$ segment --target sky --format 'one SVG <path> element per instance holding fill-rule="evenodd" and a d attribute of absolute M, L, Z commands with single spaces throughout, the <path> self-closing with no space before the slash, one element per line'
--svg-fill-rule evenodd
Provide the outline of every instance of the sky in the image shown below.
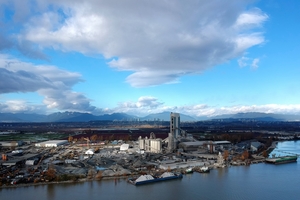
<path fill-rule="evenodd" d="M 200 117 L 247 112 L 255 112 L 293 114 L 300 114 L 300 39 L 300 1 L 296 0 L 232 0 L 228 1 L 220 0 L 98 0 L 0 0 L 0 113 L 27 113 L 50 114 L 56 112 L 82 112 L 100 115 L 120 112 L 140 116 L 168 111 Z"/>

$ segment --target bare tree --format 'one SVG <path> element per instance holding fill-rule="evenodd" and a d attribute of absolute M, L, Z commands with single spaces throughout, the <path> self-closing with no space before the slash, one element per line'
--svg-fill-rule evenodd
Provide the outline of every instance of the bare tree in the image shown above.
<path fill-rule="evenodd" d="M 228 160 L 229 155 L 229 151 L 227 150 L 225 150 L 223 154 L 223 156 L 224 160 Z"/>

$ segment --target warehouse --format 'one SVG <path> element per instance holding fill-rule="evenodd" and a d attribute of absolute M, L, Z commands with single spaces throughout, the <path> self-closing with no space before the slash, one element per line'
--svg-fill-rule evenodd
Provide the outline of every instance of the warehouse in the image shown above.
<path fill-rule="evenodd" d="M 197 141 L 193 142 L 182 142 L 179 144 L 179 148 L 181 148 L 185 151 L 195 151 L 199 149 L 199 147 L 203 147 L 207 145 L 208 141 Z"/>
<path fill-rule="evenodd" d="M 0 141 L 0 146 L 5 147 L 15 147 L 20 146 L 24 143 L 21 141 Z"/>
<path fill-rule="evenodd" d="M 68 143 L 68 140 L 50 140 L 48 141 L 43 142 L 39 143 L 36 143 L 35 146 L 38 147 L 57 147 Z"/>

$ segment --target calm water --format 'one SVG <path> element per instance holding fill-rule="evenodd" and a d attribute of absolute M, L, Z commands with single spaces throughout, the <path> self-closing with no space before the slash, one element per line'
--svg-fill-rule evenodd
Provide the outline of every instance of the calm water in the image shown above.
<path fill-rule="evenodd" d="M 46 185 L 4 189 L 0 189 L 0 199 L 47 199 L 51 200 L 56 199 L 62 199 L 66 200 L 71 199 L 85 199 L 89 200 L 100 199 L 120 199 L 124 200 L 129 199 L 199 199 L 238 200 L 277 199 L 300 200 L 300 158 L 298 158 L 299 162 L 279 165 L 263 164 L 254 164 L 250 166 L 238 166 L 221 169 L 212 170 L 209 174 L 201 174 L 197 173 L 185 175 L 182 180 L 175 180 L 147 185 L 137 187 L 127 183 L 126 180 L 108 180 L 70 184 Z M 278 144 L 278 150 L 300 154 L 300 141 L 283 142 Z"/>

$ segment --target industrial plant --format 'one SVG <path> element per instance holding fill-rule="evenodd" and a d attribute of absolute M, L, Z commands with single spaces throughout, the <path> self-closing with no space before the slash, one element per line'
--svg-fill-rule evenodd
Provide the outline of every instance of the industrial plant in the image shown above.
<path fill-rule="evenodd" d="M 223 135 L 219 135 L 220 139 L 209 139 L 204 137 L 207 132 L 199 136 L 186 127 L 181 127 L 180 114 L 171 112 L 169 126 L 164 128 L 166 134 L 162 134 L 162 128 L 118 128 L 107 127 L 84 131 L 78 128 L 68 132 L 68 135 L 58 133 L 52 130 L 42 134 L 27 132 L 2 132 L 2 138 L 15 138 L 15 140 L 4 140 L 0 142 L 2 158 L 0 161 L 0 184 L 3 188 L 18 184 L 28 184 L 67 181 L 94 180 L 100 180 L 105 178 L 128 177 L 132 177 L 147 173 L 152 175 L 169 171 L 179 174 L 189 173 L 193 171 L 202 173 L 206 173 L 215 168 L 222 168 L 234 165 L 248 165 L 266 161 L 266 151 L 275 147 L 273 142 L 267 147 L 264 143 L 252 138 L 246 138 L 242 141 L 234 143 L 228 140 L 222 140 Z M 123 135 L 123 139 L 116 137 L 121 135 L 121 131 L 129 133 L 127 135 Z M 106 134 L 98 132 L 104 130 Z M 230 139 L 229 135 L 225 135 L 226 137 Z M 286 135 L 286 137 L 291 137 L 291 135 Z M 17 140 L 22 137 L 25 139 Z M 49 139 L 45 139 L 46 135 Z M 298 137 L 294 135 L 293 138 Z"/>

